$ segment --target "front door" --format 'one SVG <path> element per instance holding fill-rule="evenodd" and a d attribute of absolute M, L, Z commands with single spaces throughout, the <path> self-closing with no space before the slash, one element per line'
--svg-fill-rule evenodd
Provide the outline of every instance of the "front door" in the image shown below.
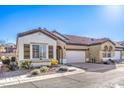
<path fill-rule="evenodd" d="M 59 46 L 57 46 L 57 61 L 58 59 L 59 63 L 62 63 L 63 56 L 63 52 L 61 47 Z"/>

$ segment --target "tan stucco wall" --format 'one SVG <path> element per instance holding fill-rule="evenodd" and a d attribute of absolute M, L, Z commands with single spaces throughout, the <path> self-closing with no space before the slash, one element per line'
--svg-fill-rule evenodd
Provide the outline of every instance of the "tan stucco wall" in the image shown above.
<path fill-rule="evenodd" d="M 102 44 L 101 45 L 101 51 L 98 52 L 102 52 L 103 51 L 105 46 L 109 47 L 112 46 L 113 50 L 110 52 L 114 55 L 111 56 L 114 57 L 115 49 L 115 45 L 109 41 L 106 42 Z M 102 53 L 100 53 L 100 59 L 104 58 L 103 57 Z"/>
<path fill-rule="evenodd" d="M 105 46 L 109 46 L 107 47 L 112 46 L 113 48 L 112 53 L 114 54 L 111 56 L 114 56 L 115 48 L 114 44 L 109 41 L 106 42 L 98 45 L 93 45 L 89 47 L 89 57 L 91 62 L 92 58 L 95 58 L 96 59 L 96 63 L 100 63 L 101 62 L 103 57 L 102 52 L 103 51 Z"/>
<path fill-rule="evenodd" d="M 57 46 L 61 46 L 61 47 L 63 51 L 63 58 L 65 58 L 66 54 L 66 43 L 58 39 L 57 42 Z"/>
<path fill-rule="evenodd" d="M 66 45 L 66 49 L 88 49 L 88 46 L 85 46 L 81 45 L 83 46 L 79 45 Z"/>
<path fill-rule="evenodd" d="M 101 50 L 104 50 L 104 46 L 106 45 L 109 46 L 107 47 L 112 46 L 115 51 L 115 47 L 114 44 L 109 41 L 106 42 L 102 44 L 101 45 Z"/>
<path fill-rule="evenodd" d="M 0 46 L 0 52 L 5 52 L 6 51 L 4 46 Z"/>
<path fill-rule="evenodd" d="M 98 64 L 99 60 L 99 52 L 101 49 L 101 45 L 91 45 L 93 46 L 89 46 L 89 58 L 91 63 L 92 59 L 95 59 Z"/>

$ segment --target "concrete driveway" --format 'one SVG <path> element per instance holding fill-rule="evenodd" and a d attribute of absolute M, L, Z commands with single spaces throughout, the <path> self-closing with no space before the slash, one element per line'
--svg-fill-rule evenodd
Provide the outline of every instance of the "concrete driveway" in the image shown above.
<path fill-rule="evenodd" d="M 100 64 L 88 63 L 74 63 L 70 65 L 72 65 L 72 66 L 84 69 L 87 71 L 94 72 L 103 72 L 111 70 L 116 69 L 116 65 L 112 64 L 108 65 L 104 64 Z"/>

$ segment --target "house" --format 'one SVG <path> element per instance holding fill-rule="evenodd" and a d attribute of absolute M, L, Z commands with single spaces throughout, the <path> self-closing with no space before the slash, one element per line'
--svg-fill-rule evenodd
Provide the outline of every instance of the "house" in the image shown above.
<path fill-rule="evenodd" d="M 53 59 L 58 59 L 60 63 L 80 63 L 89 62 L 96 63 L 100 63 L 109 59 L 113 59 L 115 57 L 115 53 L 116 45 L 114 42 L 107 38 L 103 38 L 99 39 L 84 37 L 72 35 L 64 35 L 56 31 L 51 32 L 46 29 L 37 28 L 39 29 L 35 29 L 25 32 L 19 33 L 17 36 L 17 58 L 19 62 L 28 59 L 32 60 L 33 63 L 40 63 L 38 64 L 44 63 L 48 63 L 50 59 L 55 58 Z"/>

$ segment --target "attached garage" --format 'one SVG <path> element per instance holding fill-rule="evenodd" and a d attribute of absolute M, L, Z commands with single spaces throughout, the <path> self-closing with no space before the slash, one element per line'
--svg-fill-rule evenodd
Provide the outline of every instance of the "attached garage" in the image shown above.
<path fill-rule="evenodd" d="M 114 59 L 120 60 L 121 58 L 121 52 L 119 51 L 115 51 L 115 54 Z"/>
<path fill-rule="evenodd" d="M 115 59 L 119 60 L 124 59 L 124 51 L 115 51 L 115 54 L 114 59 Z"/>
<path fill-rule="evenodd" d="M 80 51 L 76 50 L 67 50 L 66 53 L 66 59 L 67 63 L 84 63 L 85 61 L 85 51 L 82 51 L 78 50 Z"/>

